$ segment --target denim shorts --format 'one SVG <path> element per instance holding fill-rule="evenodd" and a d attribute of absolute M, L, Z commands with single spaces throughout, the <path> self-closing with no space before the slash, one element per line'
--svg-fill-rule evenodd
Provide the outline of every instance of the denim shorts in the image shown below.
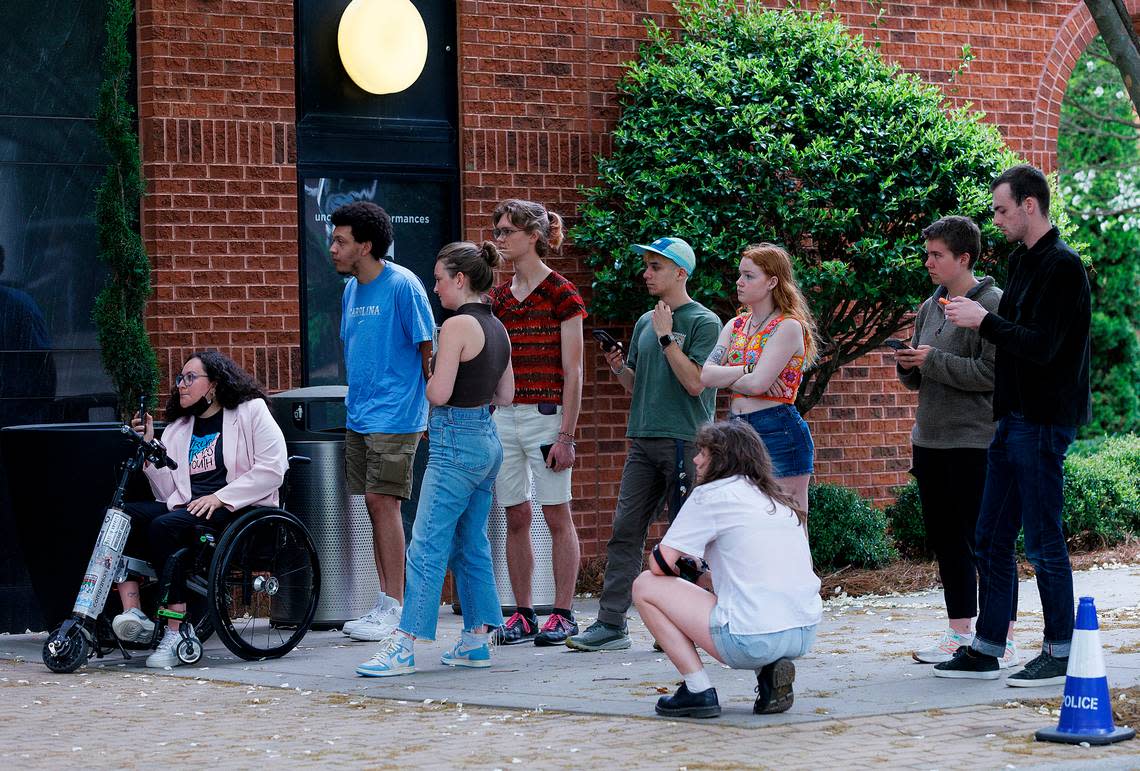
<path fill-rule="evenodd" d="M 710 617 L 710 636 L 723 662 L 733 669 L 757 669 L 783 658 L 797 658 L 806 654 L 814 642 L 816 634 L 816 626 L 799 627 L 771 633 L 740 635 L 730 633 L 728 624 L 718 625 L 711 621 L 715 616 L 715 612 Z"/>
<path fill-rule="evenodd" d="M 813 473 L 814 446 L 809 427 L 793 405 L 781 404 L 774 407 L 730 416 L 734 419 L 747 421 L 759 434 L 772 461 L 775 477 L 780 478 L 806 475 Z"/>

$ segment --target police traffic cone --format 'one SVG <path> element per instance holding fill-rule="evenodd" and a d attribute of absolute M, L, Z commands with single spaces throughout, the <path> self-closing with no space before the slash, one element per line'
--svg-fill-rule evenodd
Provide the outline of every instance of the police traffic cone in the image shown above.
<path fill-rule="evenodd" d="M 1095 605 L 1092 597 L 1080 597 L 1066 675 L 1066 681 L 1059 722 L 1056 729 L 1040 729 L 1035 734 L 1037 740 L 1076 744 L 1104 745 L 1134 738 L 1135 730 L 1129 727 L 1115 728 L 1113 721 L 1111 703 L 1098 628 Z"/>

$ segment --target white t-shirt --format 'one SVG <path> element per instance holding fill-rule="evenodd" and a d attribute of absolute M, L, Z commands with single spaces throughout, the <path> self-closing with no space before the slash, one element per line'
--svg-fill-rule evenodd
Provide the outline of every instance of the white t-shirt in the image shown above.
<path fill-rule="evenodd" d="M 679 551 L 705 559 L 709 564 L 717 602 L 712 621 L 718 625 L 728 624 L 731 633 L 740 635 L 769 633 L 818 624 L 821 618 L 820 580 L 813 572 L 807 538 L 793 511 L 769 498 L 743 476 L 736 476 L 696 486 L 661 542 Z"/>

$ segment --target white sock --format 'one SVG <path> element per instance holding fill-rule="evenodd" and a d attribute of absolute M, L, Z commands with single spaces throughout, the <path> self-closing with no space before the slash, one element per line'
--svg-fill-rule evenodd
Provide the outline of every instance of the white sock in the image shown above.
<path fill-rule="evenodd" d="M 491 632 L 483 632 L 463 630 L 461 634 L 461 644 L 466 648 L 477 647 L 489 643 Z"/>
<path fill-rule="evenodd" d="M 700 693 L 712 687 L 710 679 L 705 669 L 703 667 L 699 670 L 692 673 L 683 675 L 687 689 L 691 693 L 695 694 Z"/>

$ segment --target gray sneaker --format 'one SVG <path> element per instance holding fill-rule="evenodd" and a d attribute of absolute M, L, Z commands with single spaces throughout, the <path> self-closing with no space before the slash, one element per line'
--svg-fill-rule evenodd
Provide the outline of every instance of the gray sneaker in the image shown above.
<path fill-rule="evenodd" d="M 132 608 L 116 616 L 112 622 L 112 629 L 116 637 L 123 642 L 140 643 L 149 642 L 152 638 L 155 624 L 139 608 Z"/>
<path fill-rule="evenodd" d="M 632 646 L 626 628 L 597 621 L 580 634 L 574 635 L 567 638 L 566 645 L 573 649 L 592 652 L 599 651 L 626 650 Z"/>

